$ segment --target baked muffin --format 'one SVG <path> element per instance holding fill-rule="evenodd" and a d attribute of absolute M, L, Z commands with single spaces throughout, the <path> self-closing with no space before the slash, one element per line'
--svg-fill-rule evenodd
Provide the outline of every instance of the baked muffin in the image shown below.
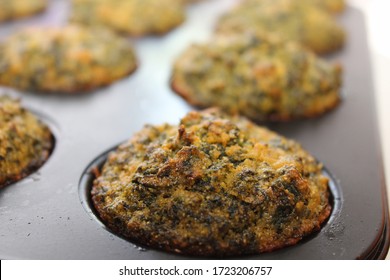
<path fill-rule="evenodd" d="M 324 54 L 333 52 L 340 49 L 344 45 L 345 37 L 345 33 L 342 27 L 338 25 L 334 18 L 327 12 L 313 5 L 306 5 L 302 2 L 294 0 L 260 0 L 254 1 L 252 0 L 241 4 L 220 18 L 216 29 L 218 33 L 240 33 L 248 31 L 263 32 L 267 32 L 279 36 L 285 40 L 289 40 L 298 42 L 304 46 L 319 54 Z"/>
<path fill-rule="evenodd" d="M 107 30 L 86 28 L 74 25 L 63 27 L 38 27 L 25 29 L 13 35 L 0 44 L 0 84 L 25 90 L 55 92 L 74 93 L 91 90 L 111 83 L 128 75 L 136 69 L 136 60 L 133 49 L 126 40 Z"/>
<path fill-rule="evenodd" d="M 71 21 L 78 23 L 90 25 L 101 25 L 106 26 L 118 32 L 128 35 L 140 36 L 152 34 L 162 34 L 167 32 L 181 24 L 185 18 L 184 4 L 182 0 L 72 0 L 73 8 L 72 7 Z"/>
<path fill-rule="evenodd" d="M 48 127 L 42 123 L 32 114 L 25 109 L 21 107 L 20 102 L 5 96 L 0 96 L 0 188 L 19 180 L 35 171 L 42 166 L 49 156 L 53 147 L 53 137 Z"/>
<path fill-rule="evenodd" d="M 0 22 L 15 19 L 22 18 L 28 16 L 33 15 L 42 11 L 47 8 L 47 0 L 0 0 Z"/>
<path fill-rule="evenodd" d="M 295 43 L 282 41 L 272 36 L 248 33 L 218 36 L 209 44 L 191 46 L 175 61 L 172 77 L 172 88 L 181 96 L 192 105 L 203 108 L 217 106 L 231 113 L 240 113 L 256 121 L 286 121 L 295 119 L 316 117 L 334 108 L 340 102 L 341 66 L 328 63 Z"/>
<path fill-rule="evenodd" d="M 101 218 L 113 231 L 138 243 L 170 252 L 201 256 L 233 256 L 266 252 L 295 244 L 305 236 L 319 229 L 331 212 L 328 197 L 328 179 L 322 175 L 322 166 L 297 143 L 239 117 L 227 117 L 215 109 L 201 112 L 191 112 L 181 120 L 179 125 L 146 126 L 131 139 L 109 155 L 100 175 L 95 181 L 92 191 L 93 202 Z"/>

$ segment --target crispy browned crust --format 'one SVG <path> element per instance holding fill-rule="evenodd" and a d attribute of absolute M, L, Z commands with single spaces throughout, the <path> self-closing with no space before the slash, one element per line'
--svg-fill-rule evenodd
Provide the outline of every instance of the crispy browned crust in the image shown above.
<path fill-rule="evenodd" d="M 174 75 L 171 79 L 171 86 L 172 90 L 185 100 L 187 102 L 191 105 L 196 107 L 199 108 L 203 109 L 207 107 L 193 97 L 190 93 L 190 89 L 183 84 L 179 83 L 175 78 L 175 76 Z"/>
<path fill-rule="evenodd" d="M 341 103 L 341 99 L 338 94 L 335 99 L 330 103 L 323 107 L 323 111 L 312 112 L 299 116 L 288 116 L 284 115 L 284 116 L 276 114 L 269 115 L 261 119 L 253 119 L 253 121 L 260 122 L 266 121 L 267 122 L 289 122 L 297 120 L 306 119 L 312 119 L 317 118 L 335 109 Z M 205 109 L 209 107 L 205 105 L 198 100 L 197 100 L 189 93 L 190 89 L 183 84 L 181 84 L 172 76 L 171 83 L 171 87 L 173 91 L 181 97 L 188 103 L 193 106 L 199 109 Z"/>
<path fill-rule="evenodd" d="M 345 32 L 342 40 L 338 42 L 336 42 L 331 46 L 327 46 L 326 48 L 322 47 L 311 47 L 312 51 L 321 56 L 329 55 L 330 54 L 343 51 L 344 47 L 345 47 L 346 37 L 347 36 Z"/>
<path fill-rule="evenodd" d="M 298 116 L 281 116 L 276 114 L 274 115 L 269 115 L 267 119 L 263 119 L 263 121 L 278 122 L 288 122 L 305 119 L 313 119 L 318 118 L 331 111 L 338 107 L 341 102 L 341 99 L 338 95 L 337 98 L 333 99 L 333 102 L 327 104 L 327 106 L 324 106 L 322 111 L 318 111 L 314 112 L 306 113 L 304 115 Z M 262 120 L 257 120 L 260 121 Z"/>
<path fill-rule="evenodd" d="M 209 247 L 191 244 L 190 246 L 186 243 L 178 243 L 180 242 L 173 243 L 168 241 L 165 243 L 157 239 L 153 239 L 153 236 L 149 232 L 140 230 L 139 228 L 129 228 L 124 224 L 119 222 L 114 224 L 112 218 L 108 215 L 106 213 L 104 205 L 94 196 L 92 196 L 93 204 L 99 215 L 101 220 L 105 222 L 105 223 L 112 232 L 124 237 L 135 243 L 162 250 L 168 252 L 192 256 L 209 257 L 230 257 L 238 255 L 251 255 L 259 253 L 256 247 L 244 252 L 238 248 L 232 249 L 227 247 L 225 252 L 217 252 L 213 246 L 207 246 Z M 332 209 L 329 204 L 320 215 L 318 218 L 318 224 L 313 228 L 306 228 L 301 230 L 301 232 L 294 237 L 287 239 L 282 242 L 269 243 L 266 249 L 262 250 L 262 253 L 268 253 L 276 250 L 295 245 L 305 237 L 320 230 L 321 226 L 329 217 Z"/>

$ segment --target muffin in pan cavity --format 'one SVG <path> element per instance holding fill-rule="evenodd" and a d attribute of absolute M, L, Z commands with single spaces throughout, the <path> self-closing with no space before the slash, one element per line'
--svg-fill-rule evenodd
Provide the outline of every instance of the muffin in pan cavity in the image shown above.
<path fill-rule="evenodd" d="M 340 91 L 342 75 L 341 65 L 329 63 L 295 43 L 282 40 L 269 34 L 251 33 L 225 34 L 217 36 L 209 43 L 201 45 L 192 45 L 178 58 L 174 65 L 172 77 L 172 88 L 181 96 L 192 105 L 205 108 L 206 107 L 218 106 L 230 113 L 239 113 L 257 121 L 287 121 L 295 119 L 316 117 L 336 107 L 340 101 Z"/>
<path fill-rule="evenodd" d="M 178 125 L 147 126 L 110 154 L 94 184 L 91 192 L 94 205 L 101 219 L 112 231 L 140 244 L 176 253 L 200 256 L 234 256 L 267 252 L 296 244 L 304 237 L 320 229 L 321 224 L 329 217 L 331 208 L 328 197 L 328 178 L 322 174 L 322 165 L 296 143 L 238 116 L 229 117 L 215 108 L 200 112 L 191 112 L 182 119 Z"/>
<path fill-rule="evenodd" d="M 338 50 L 343 47 L 345 40 L 345 32 L 342 28 L 329 13 L 315 5 L 305 4 L 305 1 L 287 0 L 250 0 L 243 3 L 221 17 L 217 24 L 216 31 L 219 33 L 240 33 L 248 31 L 263 32 L 267 32 L 280 37 L 283 39 L 297 42 L 311 50 L 319 54 L 327 54 Z"/>
<path fill-rule="evenodd" d="M 23 90 L 43 92 L 76 93 L 90 90 L 107 85 L 127 76 L 136 69 L 137 63 L 133 48 L 128 41 L 105 29 L 97 28 L 90 28 L 74 25 L 69 25 L 62 27 L 31 27 L 21 30 L 7 38 L 0 44 L 0 85 L 12 87 Z"/>
<path fill-rule="evenodd" d="M 4 187 L 25 177 L 34 172 L 46 162 L 54 146 L 54 138 L 49 128 L 38 119 L 37 117 L 21 106 L 20 102 L 0 93 L 0 188 Z"/>
<path fill-rule="evenodd" d="M 105 26 L 113 30 L 122 34 L 136 36 L 143 36 L 153 34 L 164 34 L 181 24 L 185 18 L 185 2 L 182 0 L 72 0 L 71 21 L 77 23 L 91 25 Z"/>
<path fill-rule="evenodd" d="M 49 0 L 0 0 L 0 22 L 22 18 L 36 14 L 46 9 Z"/>

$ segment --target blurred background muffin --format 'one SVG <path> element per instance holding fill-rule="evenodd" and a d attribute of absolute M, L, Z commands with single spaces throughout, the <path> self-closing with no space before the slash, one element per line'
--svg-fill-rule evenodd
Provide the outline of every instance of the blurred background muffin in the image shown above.
<path fill-rule="evenodd" d="M 185 12 L 183 0 L 72 0 L 72 10 L 70 19 L 72 22 L 89 25 L 106 26 L 117 32 L 128 35 L 141 36 L 152 34 L 163 34 L 171 30 L 181 24 L 185 18 Z"/>
<path fill-rule="evenodd" d="M 344 45 L 345 37 L 345 33 L 342 27 L 338 25 L 334 18 L 327 12 L 313 4 L 308 4 L 309 1 L 285 0 L 247 0 L 242 3 L 221 17 L 217 24 L 216 31 L 219 33 L 240 33 L 248 31 L 263 32 L 267 32 L 280 37 L 285 40 L 295 41 L 319 54 L 329 53 L 340 49 Z"/>
<path fill-rule="evenodd" d="M 40 12 L 47 8 L 48 0 L 0 0 L 0 22 L 3 21 L 11 20 L 26 17 Z"/>
<path fill-rule="evenodd" d="M 0 44 L 0 85 L 18 88 L 23 90 L 74 93 L 90 90 L 109 84 L 130 74 L 136 69 L 136 60 L 134 52 L 128 41 L 105 29 L 89 28 L 73 25 L 62 27 L 37 27 L 23 29 L 9 37 Z"/>

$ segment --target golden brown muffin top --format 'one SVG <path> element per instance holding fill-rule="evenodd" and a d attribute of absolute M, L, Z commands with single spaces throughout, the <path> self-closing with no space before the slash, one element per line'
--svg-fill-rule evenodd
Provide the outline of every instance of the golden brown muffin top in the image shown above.
<path fill-rule="evenodd" d="M 250 254 L 270 251 L 296 243 L 304 236 L 318 229 L 321 223 L 328 217 L 330 210 L 328 199 L 328 179 L 322 175 L 322 166 L 297 143 L 239 117 L 229 117 L 216 110 L 209 110 L 201 112 L 191 112 L 183 118 L 178 126 L 167 125 L 155 126 L 147 126 L 126 143 L 110 154 L 102 170 L 101 176 L 96 179 L 92 193 L 94 204 L 104 222 L 114 231 L 142 244 L 177 253 L 208 256 L 220 256 Z"/>

